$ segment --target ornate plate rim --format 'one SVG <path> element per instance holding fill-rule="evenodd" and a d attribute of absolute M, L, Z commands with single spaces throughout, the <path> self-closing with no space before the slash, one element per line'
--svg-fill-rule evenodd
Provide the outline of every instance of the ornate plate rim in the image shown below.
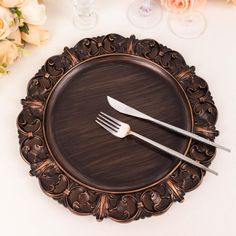
<path fill-rule="evenodd" d="M 141 57 L 151 62 L 165 70 L 177 83 L 185 95 L 191 112 L 192 124 L 192 131 L 212 140 L 219 134 L 215 127 L 217 119 L 217 110 L 213 101 L 206 82 L 195 74 L 195 68 L 187 65 L 183 57 L 179 53 L 168 48 L 151 39 L 138 40 L 132 35 L 129 39 L 117 34 L 109 34 L 104 36 L 92 38 L 87 38 L 80 41 L 74 47 L 70 49 L 66 47 L 61 55 L 54 56 L 48 59 L 45 64 L 33 78 L 29 82 L 28 87 L 27 98 L 22 100 L 23 109 L 19 115 L 17 121 L 20 145 L 20 151 L 23 158 L 31 167 L 30 175 L 38 177 L 42 189 L 47 195 L 58 201 L 73 212 L 82 215 L 94 215 L 99 220 L 108 217 L 119 222 L 128 222 L 154 215 L 158 215 L 168 210 L 172 203 L 176 201 L 182 202 L 184 198 L 185 193 L 198 187 L 202 180 L 205 172 L 184 162 L 180 162 L 176 169 L 156 184 L 147 188 L 133 192 L 112 193 L 97 191 L 85 187 L 75 182 L 69 177 L 59 168 L 47 147 L 47 143 L 44 138 L 44 120 L 45 108 L 55 85 L 71 70 L 80 64 L 95 57 L 115 54 Z M 215 150 L 216 149 L 190 139 L 188 148 L 186 152 L 194 159 L 208 166 L 215 156 Z"/>

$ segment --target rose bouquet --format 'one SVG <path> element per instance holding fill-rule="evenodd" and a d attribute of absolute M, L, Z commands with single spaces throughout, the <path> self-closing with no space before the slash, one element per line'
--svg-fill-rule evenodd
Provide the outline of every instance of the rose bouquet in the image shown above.
<path fill-rule="evenodd" d="M 48 32 L 43 26 L 46 20 L 45 6 L 42 4 L 40 4 L 38 0 L 0 0 L 0 75 L 7 73 L 7 66 L 13 63 L 16 59 L 22 55 L 23 49 L 26 43 L 36 45 L 40 45 L 46 42 L 48 38 Z"/>
<path fill-rule="evenodd" d="M 205 4 L 206 2 L 206 0 L 200 0 L 196 1 L 190 0 L 161 0 L 161 4 L 169 10 L 172 10 L 178 12 L 183 12 L 188 11 L 191 7 L 194 1 L 194 6 L 195 8 L 199 8 Z"/>
<path fill-rule="evenodd" d="M 173 10 L 179 12 L 184 12 L 190 9 L 193 3 L 195 8 L 199 8 L 203 6 L 207 1 L 208 0 L 200 0 L 196 1 L 190 0 L 161 0 L 161 4 L 169 10 Z M 231 3 L 232 3 L 236 4 L 236 0 L 226 0 L 226 2 Z"/>

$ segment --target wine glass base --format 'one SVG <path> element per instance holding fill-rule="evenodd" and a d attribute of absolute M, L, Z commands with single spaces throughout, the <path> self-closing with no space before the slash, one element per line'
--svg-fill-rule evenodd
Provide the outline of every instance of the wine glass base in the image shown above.
<path fill-rule="evenodd" d="M 141 28 L 151 28 L 155 26 L 161 21 L 163 13 L 162 14 L 162 9 L 160 5 L 154 1 L 151 1 L 151 5 L 150 12 L 147 14 L 146 15 L 142 13 L 141 8 L 143 4 L 143 0 L 139 0 L 135 1 L 129 6 L 127 14 L 129 21 L 135 26 Z"/>
<path fill-rule="evenodd" d="M 203 34 L 206 29 L 206 20 L 203 14 L 199 13 L 201 12 L 193 11 L 195 12 L 192 12 L 191 16 L 186 14 L 172 14 L 170 15 L 168 20 L 169 26 L 172 32 L 177 36 L 181 38 L 192 39 L 192 38 L 196 38 Z"/>
<path fill-rule="evenodd" d="M 86 16 L 74 16 L 73 21 L 74 24 L 77 29 L 82 30 L 89 30 L 95 27 L 97 23 L 97 15 L 94 13 L 90 14 L 92 15 Z"/>

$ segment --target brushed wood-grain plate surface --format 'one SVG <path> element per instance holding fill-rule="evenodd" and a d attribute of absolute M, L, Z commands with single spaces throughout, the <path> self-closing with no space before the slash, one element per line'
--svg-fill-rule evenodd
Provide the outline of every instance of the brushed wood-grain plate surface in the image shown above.
<path fill-rule="evenodd" d="M 64 170 L 77 181 L 90 187 L 104 191 L 115 192 L 137 191 L 137 190 L 151 185 L 159 181 L 177 166 L 179 162 L 175 157 L 168 155 L 157 149 L 132 137 L 121 140 L 113 136 L 96 124 L 95 119 L 98 113 L 102 111 L 130 124 L 133 130 L 182 153 L 186 152 L 190 140 L 149 122 L 119 114 L 108 105 L 106 96 L 109 95 L 130 105 L 152 116 L 184 129 L 191 130 L 192 124 L 190 107 L 184 93 L 174 78 L 160 67 L 144 59 L 128 55 L 111 55 L 97 58 L 88 61 L 71 70 L 59 83 L 53 91 L 46 108 L 45 129 L 48 145 L 55 159 Z"/>

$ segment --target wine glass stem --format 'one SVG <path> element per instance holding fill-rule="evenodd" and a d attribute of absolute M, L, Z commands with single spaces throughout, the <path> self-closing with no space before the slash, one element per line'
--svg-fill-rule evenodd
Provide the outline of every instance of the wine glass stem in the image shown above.
<path fill-rule="evenodd" d="M 94 10 L 94 1 L 92 0 L 73 0 L 74 5 L 75 9 L 75 12 L 77 16 L 89 17 L 93 12 Z"/>
<path fill-rule="evenodd" d="M 143 2 L 141 6 L 140 7 L 140 14 L 144 16 L 146 16 L 150 15 L 151 11 L 151 0 L 143 0 Z"/>
<path fill-rule="evenodd" d="M 189 13 L 187 19 L 189 22 L 192 22 L 193 18 L 193 13 L 195 2 L 195 0 L 191 0 L 193 1 L 190 1 L 190 6 Z"/>

